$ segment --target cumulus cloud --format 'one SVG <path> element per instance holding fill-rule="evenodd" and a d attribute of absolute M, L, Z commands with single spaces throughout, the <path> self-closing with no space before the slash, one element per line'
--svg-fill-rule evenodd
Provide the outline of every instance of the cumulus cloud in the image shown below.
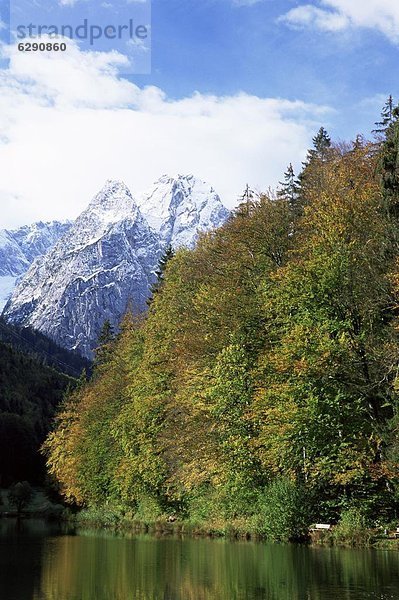
<path fill-rule="evenodd" d="M 193 173 L 211 183 L 228 206 L 233 206 L 247 182 L 260 189 L 277 183 L 288 162 L 300 163 L 317 127 L 328 118 L 328 109 L 298 101 L 252 96 L 244 93 L 222 97 L 195 93 L 189 97 L 176 100 L 168 98 L 163 91 L 155 87 L 140 88 L 131 82 L 118 76 L 118 67 L 125 58 L 117 53 L 83 52 L 69 40 L 67 53 L 39 53 L 35 55 L 9 51 L 9 69 L 0 71 L 0 161 L 1 169 L 0 192 L 1 211 L 0 228 L 39 219 L 74 218 L 109 177 L 123 179 L 135 194 L 143 190 L 162 174 Z"/>
<path fill-rule="evenodd" d="M 296 28 L 309 26 L 326 31 L 338 31 L 353 27 L 359 27 L 376 29 L 385 35 L 394 43 L 399 43 L 399 3 L 395 0 L 358 0 L 318 0 L 319 7 L 312 4 L 303 4 L 290 10 L 279 19 Z"/>

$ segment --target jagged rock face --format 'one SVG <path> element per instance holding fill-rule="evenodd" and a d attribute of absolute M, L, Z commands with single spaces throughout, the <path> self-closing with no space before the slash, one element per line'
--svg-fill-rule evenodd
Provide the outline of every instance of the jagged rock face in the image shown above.
<path fill-rule="evenodd" d="M 6 319 L 19 325 L 32 326 L 68 349 L 76 349 L 91 359 L 104 321 L 109 320 L 116 328 L 129 304 L 135 313 L 145 310 L 150 288 L 162 251 L 171 243 L 174 247 L 194 244 L 198 231 L 221 225 L 229 215 L 212 188 L 191 176 L 179 178 L 162 177 L 151 191 L 136 202 L 124 183 L 110 180 L 86 209 L 49 252 L 35 260 L 16 288 L 3 313 Z"/>
<path fill-rule="evenodd" d="M 16 241 L 13 237 L 11 233 L 6 230 L 2 230 L 0 233 L 0 276 L 12 276 L 16 277 L 26 271 L 30 264 Z"/>
<path fill-rule="evenodd" d="M 141 211 L 153 229 L 158 232 L 162 243 L 165 247 L 171 245 L 175 248 L 186 246 L 190 247 L 194 244 L 199 231 L 205 231 L 219 226 L 227 220 L 229 212 L 223 205 L 214 189 L 206 183 L 191 175 L 174 178 L 164 175 L 154 185 L 151 189 L 138 200 Z"/>
<path fill-rule="evenodd" d="M 44 254 L 56 243 L 58 239 L 68 231 L 72 224 L 71 222 L 61 222 L 56 221 L 48 223 L 39 222 L 29 226 L 25 226 L 15 230 L 0 230 L 0 310 L 2 309 L 13 289 L 18 278 L 26 272 L 33 261 L 37 257 Z"/>
<path fill-rule="evenodd" d="M 77 349 L 86 356 L 90 356 L 104 321 L 108 319 L 116 326 L 126 309 L 127 301 L 131 301 L 133 310 L 140 311 L 144 309 L 150 283 L 153 277 L 152 270 L 160 255 L 159 239 L 143 218 L 127 187 L 120 182 L 107 182 L 104 188 L 94 199 L 73 225 L 48 254 L 36 260 L 16 289 L 4 312 L 5 317 L 12 322 L 31 326 L 49 336 L 67 349 Z"/>
<path fill-rule="evenodd" d="M 41 222 L 35 223 L 30 226 L 24 226 L 16 230 L 11 231 L 10 233 L 19 246 L 30 265 L 36 258 L 45 254 L 72 226 L 72 222 L 68 221 L 62 222 L 55 221 L 45 223 Z"/>
<path fill-rule="evenodd" d="M 39 222 L 29 226 L 25 226 L 15 230 L 0 230 L 0 276 L 18 276 L 24 274 L 34 259 L 46 253 L 72 226 L 72 222 L 62 222 L 55 221 L 48 223 Z"/>

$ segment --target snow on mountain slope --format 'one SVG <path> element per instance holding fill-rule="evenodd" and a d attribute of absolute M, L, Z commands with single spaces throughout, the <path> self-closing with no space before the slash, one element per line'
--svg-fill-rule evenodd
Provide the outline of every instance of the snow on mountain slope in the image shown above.
<path fill-rule="evenodd" d="M 0 311 L 3 309 L 10 297 L 15 287 L 16 282 L 17 278 L 9 275 L 0 276 Z"/>
<path fill-rule="evenodd" d="M 229 215 L 229 211 L 222 205 L 217 194 L 209 185 L 191 175 L 172 178 L 165 176 L 155 183 L 153 188 L 136 203 L 125 183 L 109 180 L 75 222 L 45 255 L 37 258 L 17 286 L 3 313 L 8 321 L 21 325 L 34 327 L 68 349 L 77 349 L 87 357 L 91 357 L 105 319 L 117 327 L 129 304 L 136 313 L 144 310 L 160 256 L 170 243 L 173 247 L 194 245 L 198 232 L 222 225 Z M 6 236 L 4 243 L 10 242 Z"/>
<path fill-rule="evenodd" d="M 12 233 L 6 230 L 0 230 L 0 276 L 17 276 L 26 271 L 29 266 L 29 262 L 16 241 L 13 236 Z"/>
<path fill-rule="evenodd" d="M 149 191 L 141 196 L 138 201 L 141 211 L 152 228 L 159 233 L 163 246 L 171 245 L 175 248 L 182 246 L 193 247 L 199 231 L 205 231 L 221 225 L 229 217 L 229 211 L 223 206 L 218 195 L 210 185 L 192 175 L 184 176 L 180 175 L 175 178 L 164 175 L 157 181 Z"/>
<path fill-rule="evenodd" d="M 20 248 L 30 265 L 36 257 L 44 255 L 72 226 L 72 221 L 59 222 L 57 221 L 47 222 L 48 223 L 38 222 L 28 226 L 24 226 L 9 232 Z"/>
<path fill-rule="evenodd" d="M 25 273 L 35 258 L 46 253 L 56 242 L 71 226 L 71 222 L 59 222 L 55 221 L 50 223 L 35 223 L 30 226 L 25 226 L 15 230 L 0 230 L 0 311 L 1 311 L 12 292 L 19 277 Z"/>
<path fill-rule="evenodd" d="M 107 181 L 102 191 L 97 195 L 71 228 L 45 256 L 36 260 L 18 285 L 3 314 L 11 322 L 34 327 L 68 349 L 77 349 L 86 356 L 90 356 L 106 318 L 116 327 L 130 302 L 135 312 L 145 309 L 149 286 L 153 277 L 153 269 L 160 255 L 159 239 L 143 218 L 130 192 L 122 182 Z"/>

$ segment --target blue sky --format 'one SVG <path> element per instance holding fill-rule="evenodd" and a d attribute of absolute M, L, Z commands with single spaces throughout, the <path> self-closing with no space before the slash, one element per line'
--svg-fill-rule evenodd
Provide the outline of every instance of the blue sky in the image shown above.
<path fill-rule="evenodd" d="M 188 95 L 194 90 L 221 95 L 234 93 L 241 90 L 263 97 L 278 97 L 320 104 L 326 104 L 336 109 L 336 114 L 329 117 L 329 126 L 334 135 L 345 138 L 355 136 L 359 131 L 368 134 L 378 113 L 381 98 L 398 94 L 397 68 L 399 56 L 399 47 L 380 31 L 370 28 L 351 27 L 340 31 L 327 31 L 312 27 L 292 27 L 280 18 L 295 6 L 306 4 L 289 0 L 264 0 L 251 5 L 240 5 L 228 0 L 153 0 L 153 71 L 151 77 L 141 78 L 141 84 L 150 81 L 174 97 Z"/>
<path fill-rule="evenodd" d="M 19 225 L 36 219 L 75 218 L 108 178 L 123 179 L 137 196 L 162 174 L 193 173 L 215 186 L 226 206 L 234 206 L 247 183 L 260 191 L 276 186 L 289 162 L 298 170 L 317 129 L 323 124 L 335 139 L 353 139 L 358 132 L 368 136 L 388 94 L 398 97 L 397 69 L 399 45 L 399 2 L 395 0 L 166 0 L 152 0 L 152 73 L 128 76 L 127 56 L 132 49 L 125 40 L 92 46 L 82 42 L 70 42 L 65 53 L 21 53 L 13 46 L 1 46 L 0 81 L 0 200 L 2 207 L 0 227 Z M 26 18 L 42 17 L 43 7 L 51 8 L 51 13 L 76 22 L 88 16 L 103 26 L 111 16 L 121 23 L 143 8 L 143 0 L 34 0 L 12 0 L 14 21 L 21 7 Z M 148 59 L 150 52 L 137 44 L 133 49 Z M 3 4 L 2 19 L 7 20 Z"/>

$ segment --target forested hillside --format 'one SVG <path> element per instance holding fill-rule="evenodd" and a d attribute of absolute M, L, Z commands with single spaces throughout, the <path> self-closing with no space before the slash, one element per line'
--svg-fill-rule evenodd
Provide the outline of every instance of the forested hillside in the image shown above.
<path fill-rule="evenodd" d="M 63 348 L 58 345 L 45 335 L 29 327 L 19 327 L 6 321 L 0 316 L 0 341 L 12 345 L 14 349 L 31 356 L 38 362 L 74 377 L 79 377 L 83 369 L 90 373 L 91 365 L 90 361 L 82 356 L 77 352 L 70 351 Z"/>
<path fill-rule="evenodd" d="M 224 227 L 201 237 L 194 250 L 180 250 L 164 264 L 146 318 L 125 317 L 120 333 L 103 344 L 92 380 L 71 394 L 44 446 L 50 472 L 57 477 L 68 500 L 91 507 L 113 506 L 132 515 L 150 511 L 154 516 L 174 513 L 197 522 L 245 521 L 262 533 L 281 539 L 301 537 L 313 519 L 334 522 L 353 509 L 367 521 L 389 520 L 397 515 L 399 484 L 398 392 L 399 206 L 399 114 L 390 101 L 384 111 L 376 142 L 370 143 L 359 137 L 354 143 L 333 145 L 323 128 L 314 139 L 314 145 L 298 178 L 290 166 L 277 196 L 248 197 Z"/>
<path fill-rule="evenodd" d="M 44 462 L 38 451 L 51 427 L 56 410 L 67 388 L 74 380 L 38 362 L 33 358 L 23 354 L 9 345 L 0 341 L 0 487 L 9 485 L 16 481 L 27 480 L 33 483 L 42 483 L 45 475 Z"/>
<path fill-rule="evenodd" d="M 29 328 L 22 328 L 6 323 L 0 316 L 0 487 L 7 486 L 16 481 L 27 480 L 33 483 L 43 483 L 45 476 L 45 462 L 39 451 L 40 447 L 53 426 L 54 417 L 68 387 L 73 385 L 83 370 L 90 372 L 91 363 L 79 355 L 61 348 L 44 335 Z"/>

